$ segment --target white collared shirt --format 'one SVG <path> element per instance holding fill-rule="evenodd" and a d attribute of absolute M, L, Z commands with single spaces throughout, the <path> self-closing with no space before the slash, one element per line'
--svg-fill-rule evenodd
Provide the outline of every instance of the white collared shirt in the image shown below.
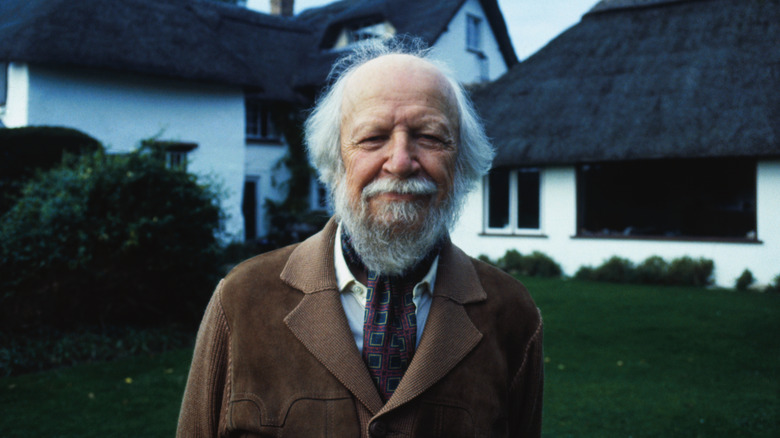
<path fill-rule="evenodd" d="M 334 261 L 336 278 L 342 303 L 351 331 L 358 348 L 362 354 L 364 318 L 366 302 L 367 287 L 358 281 L 351 272 L 344 258 L 341 242 L 342 225 L 339 223 L 336 233 L 334 248 Z M 430 308 L 434 287 L 439 258 L 437 254 L 428 272 L 422 280 L 416 284 L 413 290 L 413 299 L 416 309 L 417 328 L 416 343 L 419 347 L 420 341 Z"/>

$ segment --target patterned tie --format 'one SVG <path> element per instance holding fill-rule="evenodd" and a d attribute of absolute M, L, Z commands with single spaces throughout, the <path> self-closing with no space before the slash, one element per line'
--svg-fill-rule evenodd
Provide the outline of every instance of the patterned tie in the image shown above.
<path fill-rule="evenodd" d="M 372 271 L 368 273 L 366 305 L 364 317 L 363 344 L 363 358 L 371 375 L 375 382 L 385 403 L 395 391 L 411 361 L 416 347 L 416 335 L 417 331 L 416 310 L 413 300 L 413 288 L 426 274 L 441 245 L 436 245 L 432 251 L 419 263 L 407 273 L 402 276 L 384 276 Z M 364 269 L 362 262 L 352 247 L 347 232 L 342 232 L 342 247 L 347 263 L 359 269 Z"/>

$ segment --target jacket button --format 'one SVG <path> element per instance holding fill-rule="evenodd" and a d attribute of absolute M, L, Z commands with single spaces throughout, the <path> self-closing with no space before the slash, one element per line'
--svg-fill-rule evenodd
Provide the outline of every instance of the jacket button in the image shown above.
<path fill-rule="evenodd" d="M 369 430 L 371 437 L 384 438 L 387 434 L 387 426 L 384 421 L 379 420 L 374 422 L 369 426 Z"/>

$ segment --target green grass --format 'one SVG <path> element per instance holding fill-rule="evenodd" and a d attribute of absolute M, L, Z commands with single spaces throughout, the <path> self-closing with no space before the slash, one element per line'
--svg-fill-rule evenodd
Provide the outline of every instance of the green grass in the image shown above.
<path fill-rule="evenodd" d="M 656 287 L 524 278 L 542 312 L 545 324 L 546 379 L 545 384 L 544 437 L 778 437 L 780 342 L 780 295 L 773 295 L 677 287 Z"/>
<path fill-rule="evenodd" d="M 778 435 L 780 343 L 780 295 L 670 287 L 666 288 L 529 278 L 523 279 L 544 313 L 546 373 L 544 416 L 544 437 L 773 437 Z M 40 436 L 61 437 L 93 437 L 116 436 L 173 437 L 191 350 L 182 349 L 152 357 L 148 356 L 0 379 L 0 437 Z"/>
<path fill-rule="evenodd" d="M 44 372 L 0 379 L 0 436 L 6 438 L 36 436 L 59 437 L 174 437 L 180 402 L 192 353 L 192 349 L 181 349 L 158 355 L 124 359 L 108 363 L 83 365 Z"/>

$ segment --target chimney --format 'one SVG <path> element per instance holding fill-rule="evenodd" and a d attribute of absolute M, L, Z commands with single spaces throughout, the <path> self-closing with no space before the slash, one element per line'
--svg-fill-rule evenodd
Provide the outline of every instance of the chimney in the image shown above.
<path fill-rule="evenodd" d="M 294 0 L 270 0 L 271 7 L 269 12 L 273 15 L 278 15 L 288 17 L 292 16 L 293 12 Z"/>

